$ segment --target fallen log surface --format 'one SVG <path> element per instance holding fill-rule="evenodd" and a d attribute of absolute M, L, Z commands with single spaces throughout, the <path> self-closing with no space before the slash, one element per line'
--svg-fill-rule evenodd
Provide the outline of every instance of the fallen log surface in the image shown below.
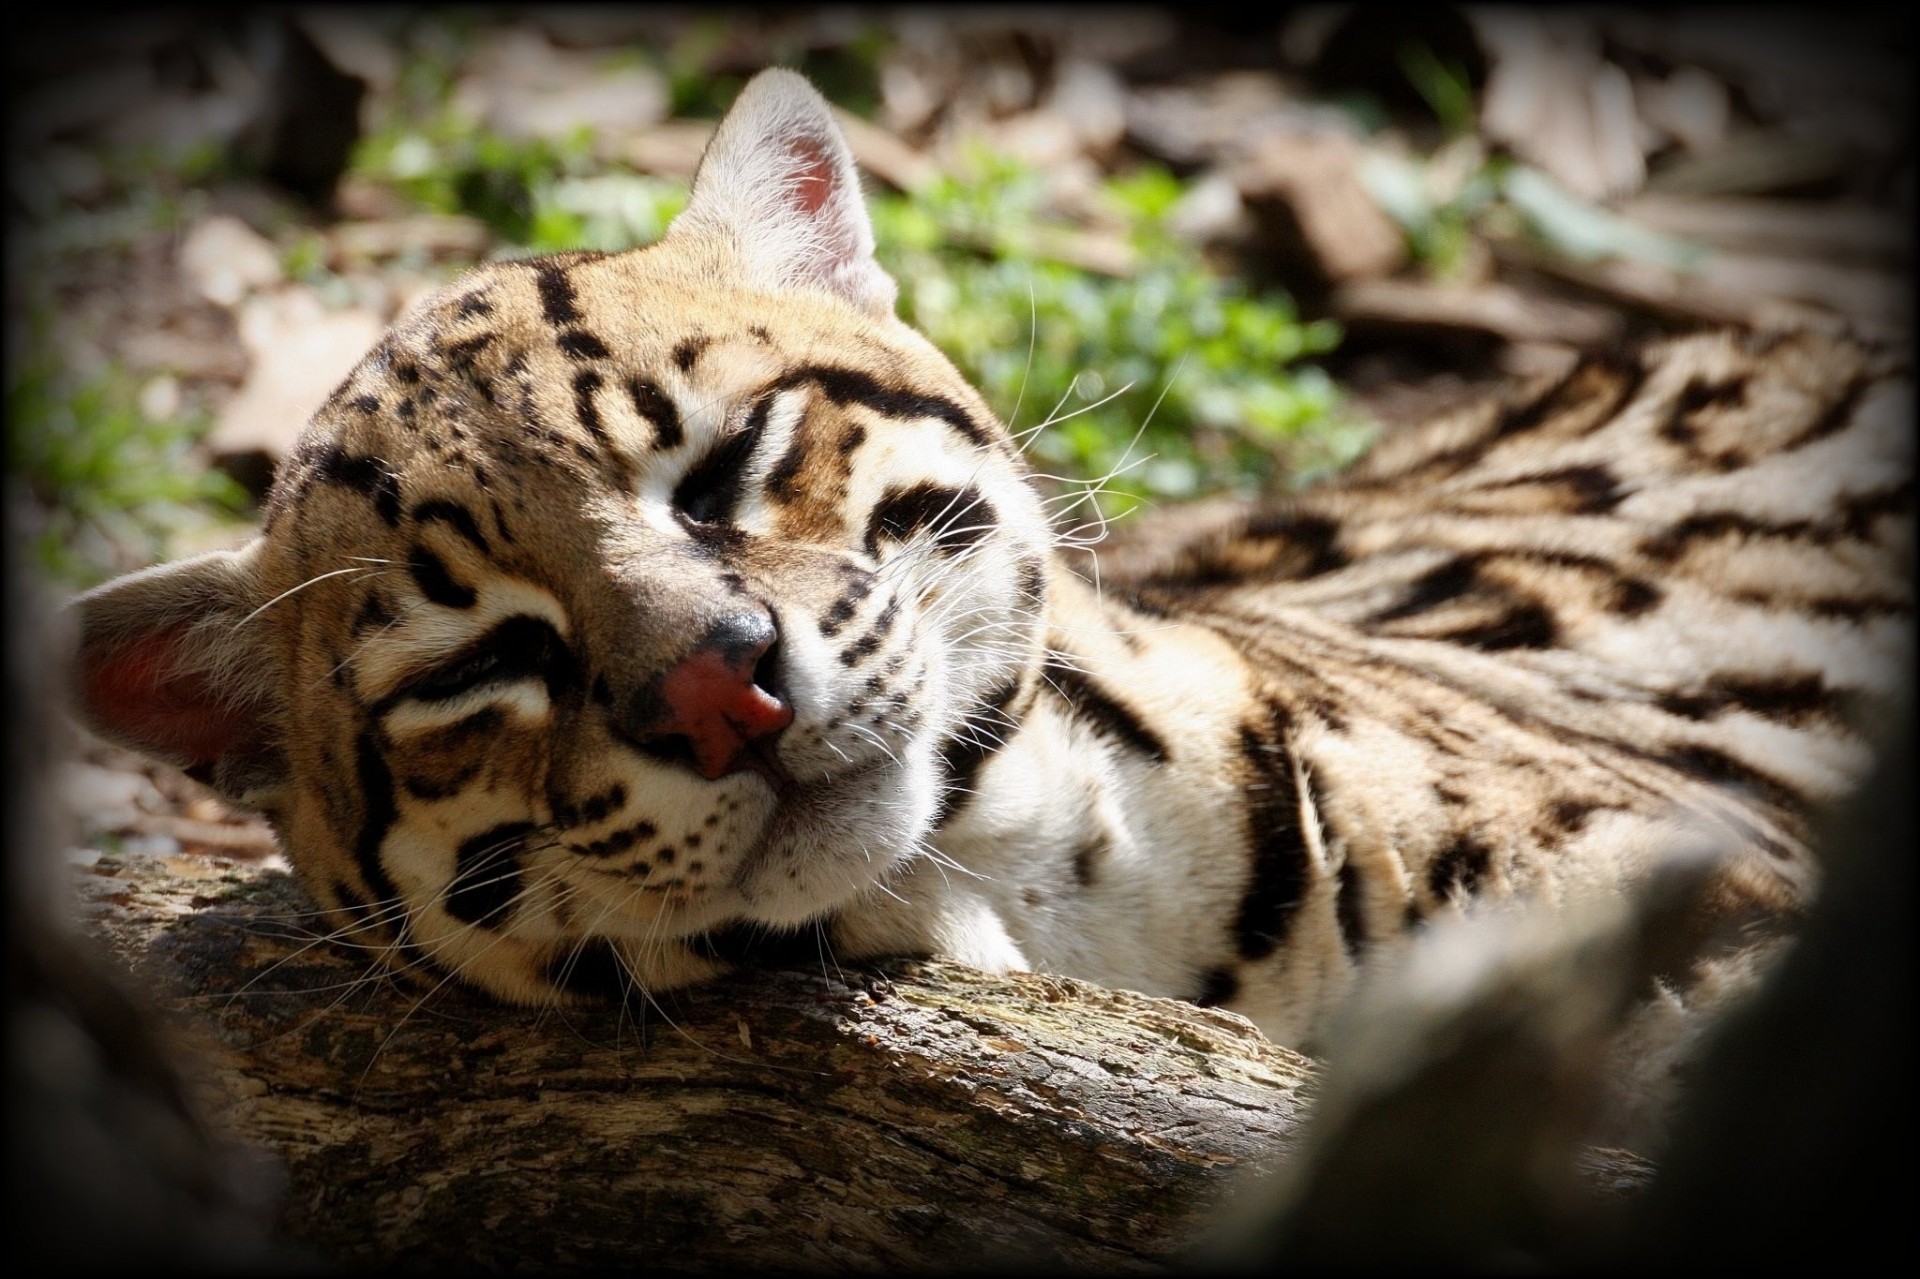
<path fill-rule="evenodd" d="M 105 857 L 79 875 L 85 926 L 186 1026 L 209 1064 L 208 1112 L 228 1134 L 278 1154 L 288 1170 L 282 1225 L 290 1239 L 338 1263 L 507 1269 L 619 1265 L 872 1269 L 1044 1260 L 1071 1267 L 1141 1269 L 1179 1255 L 1252 1172 L 1275 1168 L 1291 1149 L 1314 1075 L 1311 1061 L 1271 1044 L 1235 1015 L 1039 975 L 993 976 L 938 961 L 757 973 L 623 1007 L 501 1008 L 448 986 L 431 995 L 370 974 L 365 956 L 314 938 L 304 894 L 286 873 L 214 858 Z"/>

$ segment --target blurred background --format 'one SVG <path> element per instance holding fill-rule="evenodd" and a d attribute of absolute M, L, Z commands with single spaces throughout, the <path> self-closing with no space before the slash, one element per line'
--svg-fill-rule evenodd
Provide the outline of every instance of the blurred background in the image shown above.
<path fill-rule="evenodd" d="M 900 312 L 952 356 L 1024 442 L 1046 485 L 1087 488 L 1103 514 L 1214 493 L 1281 493 L 1339 470 L 1383 433 L 1454 407 L 1514 377 L 1563 369 L 1581 350 L 1704 326 L 1827 327 L 1910 350 L 1914 199 L 1910 25 L 1887 9 L 1284 6 L 1253 15 L 1198 8 L 716 10 L 707 8 L 128 10 L 45 14 L 9 30 L 6 499 L 10 555 L 51 599 L 151 562 L 245 540 L 272 474 L 314 409 L 408 304 L 478 261 L 582 246 L 609 250 L 650 243 L 678 210 L 712 125 L 752 73 L 774 63 L 801 69 L 834 101 L 868 180 L 881 260 L 901 284 Z M 274 857 L 273 835 L 179 774 L 93 741 L 59 764 L 36 738 L 14 746 L 50 772 L 45 798 L 72 826 L 29 835 L 83 866 L 106 855 Z M 28 660 L 19 688 L 45 693 L 44 665 Z M 9 604 L 9 649 L 16 645 L 27 604 Z M 10 754 L 16 791 L 40 785 Z"/>
<path fill-rule="evenodd" d="M 236 535 L 306 417 L 401 309 L 478 260 L 585 246 L 612 250 L 651 242 L 676 212 L 711 125 L 753 71 L 776 62 L 804 70 L 840 108 L 872 189 L 881 258 L 902 284 L 901 313 L 956 359 L 1050 474 L 1104 483 L 1104 510 L 1228 489 L 1285 489 L 1339 468 L 1379 429 L 1444 408 L 1505 375 L 1551 369 L 1577 348 L 1696 325 L 1833 323 L 1905 340 L 1913 192 L 1908 32 L 1886 13 L 1719 8 L 1671 12 L 1315 6 L 1238 20 L 1164 9 L 719 11 L 707 9 L 278 10 L 261 14 L 99 13 L 80 26 L 47 22 L 15 41 L 9 161 L 8 468 L 36 563 L 75 586 Z"/>
<path fill-rule="evenodd" d="M 245 540 L 273 471 L 311 413 L 400 311 L 477 261 L 577 247 L 614 250 L 653 241 L 679 209 L 710 129 L 749 76 L 772 63 L 800 68 L 835 102 L 867 178 L 882 261 L 901 283 L 900 312 L 953 357 L 1021 438 L 1047 485 L 1092 487 L 1101 514 L 1223 491 L 1278 493 L 1338 470 L 1384 430 L 1442 411 L 1515 376 L 1563 368 L 1577 350 L 1701 325 L 1834 326 L 1899 345 L 1909 342 L 1914 177 L 1907 27 L 1882 11 L 1302 7 L 1255 17 L 1168 9 L 730 11 L 607 7 L 577 9 L 128 11 L 23 28 L 11 44 L 7 265 L 7 490 L 14 549 L 59 595 L 158 560 Z M 67 780 L 88 846 L 271 855 L 265 826 L 233 818 L 189 780 L 94 743 Z"/>

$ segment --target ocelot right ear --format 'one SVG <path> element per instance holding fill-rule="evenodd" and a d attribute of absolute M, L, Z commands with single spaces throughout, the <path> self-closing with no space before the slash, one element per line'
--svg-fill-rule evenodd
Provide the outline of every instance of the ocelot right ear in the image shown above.
<path fill-rule="evenodd" d="M 69 607 L 77 615 L 79 643 L 72 670 L 74 703 L 84 722 L 103 737 L 182 767 L 228 799 L 252 809 L 268 806 L 287 778 L 287 767 L 280 746 L 280 692 L 270 647 L 251 629 L 260 542 L 237 551 L 218 551 L 129 574 L 81 595 Z"/>
<path fill-rule="evenodd" d="M 715 132 L 697 168 L 687 209 L 669 227 L 669 235 L 708 234 L 721 236 L 732 245 L 752 286 L 775 291 L 798 286 L 822 289 L 876 315 L 892 315 L 898 287 L 875 259 L 873 234 L 852 153 L 828 103 L 804 77 L 790 70 L 771 68 L 760 72 L 741 92 Z"/>

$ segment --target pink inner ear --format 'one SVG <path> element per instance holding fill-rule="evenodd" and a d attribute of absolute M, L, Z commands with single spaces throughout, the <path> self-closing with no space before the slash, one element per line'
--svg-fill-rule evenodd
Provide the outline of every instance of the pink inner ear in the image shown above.
<path fill-rule="evenodd" d="M 161 756 L 185 761 L 189 766 L 207 765 L 257 737 L 252 717 L 217 698 L 201 675 L 179 671 L 177 647 L 184 627 L 135 638 L 101 653 L 84 652 L 79 659 L 79 697 L 88 716 L 106 731 Z"/>
<path fill-rule="evenodd" d="M 836 176 L 832 152 L 818 139 L 800 138 L 795 140 L 789 152 L 794 179 L 789 198 L 796 209 L 810 217 L 817 216 L 831 197 Z"/>

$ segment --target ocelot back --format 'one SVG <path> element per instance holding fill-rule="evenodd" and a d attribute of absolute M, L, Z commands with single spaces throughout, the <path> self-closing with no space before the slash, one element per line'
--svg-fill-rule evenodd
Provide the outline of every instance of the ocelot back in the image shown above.
<path fill-rule="evenodd" d="M 126 577 L 82 597 L 79 702 L 98 730 L 178 763 L 274 819 L 294 864 L 343 936 L 517 1002 L 598 986 L 660 988 L 723 972 L 735 951 L 788 936 L 837 959 L 922 952 L 1229 1005 L 1284 1041 L 1308 1044 L 1360 968 L 1428 919 L 1484 899 L 1558 900 L 1635 883 L 1677 842 L 1727 846 L 1713 901 L 1732 918 L 1793 911 L 1811 886 L 1805 814 L 1850 787 L 1868 761 L 1849 706 L 1897 690 L 1908 645 L 1909 398 L 1898 369 L 1834 339 L 1708 335 L 1651 346 L 1387 440 L 1351 475 L 1292 501 L 1147 519 L 1099 564 L 1061 549 L 1010 436 L 947 360 L 895 317 L 848 152 L 824 102 L 798 75 L 771 70 L 749 85 L 709 146 L 688 208 L 658 245 L 617 256 L 582 253 L 484 266 L 415 308 L 338 389 L 279 476 L 256 542 Z"/>

